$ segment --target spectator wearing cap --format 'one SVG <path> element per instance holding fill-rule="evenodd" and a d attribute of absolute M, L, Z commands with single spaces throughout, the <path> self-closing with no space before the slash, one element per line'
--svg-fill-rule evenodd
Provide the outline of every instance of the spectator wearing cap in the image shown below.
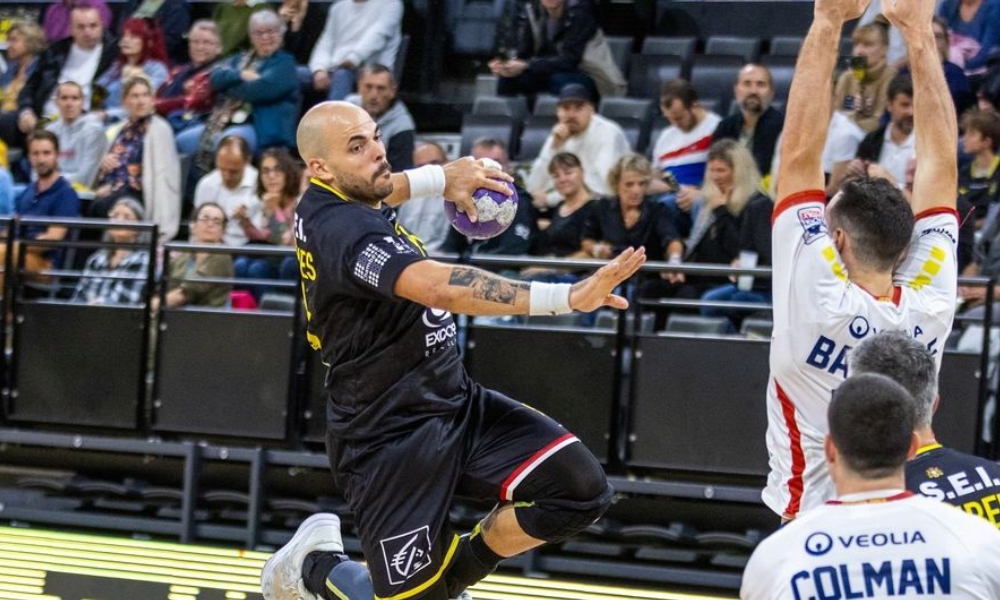
<path fill-rule="evenodd" d="M 734 95 L 739 107 L 739 111 L 723 119 L 719 124 L 713 136 L 713 142 L 723 139 L 736 139 L 750 150 L 762 176 L 771 174 L 771 164 L 777 142 L 783 127 L 784 115 L 770 104 L 774 97 L 774 91 L 772 75 L 766 66 L 751 63 L 743 67 L 739 73 L 734 89 Z"/>
<path fill-rule="evenodd" d="M 588 0 L 571 2 L 567 0 L 533 0 L 524 4 L 519 12 L 515 31 L 516 39 L 510 40 L 508 49 L 501 51 L 506 55 L 490 61 L 489 66 L 493 74 L 499 77 L 498 94 L 505 95 L 531 94 L 546 92 L 555 95 L 569 83 L 582 84 L 596 97 L 597 87 L 592 78 L 579 69 L 587 44 L 600 32 L 593 4 Z"/>
<path fill-rule="evenodd" d="M 560 152 L 570 152 L 579 158 L 585 174 L 585 182 L 588 188 L 599 195 L 609 195 L 615 192 L 608 185 L 608 175 L 612 167 L 619 158 L 631 151 L 627 138 L 618 124 L 596 113 L 593 96 L 586 86 L 576 83 L 565 85 L 560 92 L 557 107 L 557 121 L 545 142 L 539 155 L 533 163 L 527 182 L 527 186 L 532 195 L 549 194 L 553 187 L 553 181 L 549 171 L 549 165 L 554 155 Z M 558 201 L 557 194 L 549 197 Z"/>

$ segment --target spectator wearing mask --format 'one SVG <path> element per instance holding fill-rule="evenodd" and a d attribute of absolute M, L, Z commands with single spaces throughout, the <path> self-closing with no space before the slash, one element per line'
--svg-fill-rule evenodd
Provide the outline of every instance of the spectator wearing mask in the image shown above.
<path fill-rule="evenodd" d="M 95 186 L 95 199 L 91 215 L 102 219 L 117 199 L 124 196 L 142 198 L 148 220 L 158 224 L 160 243 L 175 238 L 179 226 L 181 206 L 180 189 L 180 162 L 175 149 L 169 124 L 153 112 L 152 91 L 148 81 L 141 77 L 133 77 L 125 82 L 122 89 L 127 117 L 115 136 L 109 151 L 102 160 Z"/>
<path fill-rule="evenodd" d="M 275 148 L 264 151 L 261 158 L 257 191 L 262 207 L 259 227 L 249 216 L 249 209 L 244 205 L 238 206 L 234 213 L 234 218 L 242 228 L 250 243 L 269 244 L 277 246 L 294 247 L 294 218 L 297 201 L 300 195 L 302 169 L 285 148 Z M 292 256 L 283 259 L 268 257 L 240 257 L 235 260 L 234 267 L 237 278 L 297 280 L 299 270 L 296 259 Z M 258 288 L 253 291 L 258 302 L 265 289 Z"/>
<path fill-rule="evenodd" d="M 886 107 L 888 87 L 897 73 L 896 69 L 887 63 L 887 56 L 889 41 L 887 27 L 877 22 L 873 22 L 856 28 L 852 35 L 852 47 L 851 68 L 841 73 L 834 90 L 833 108 L 846 114 L 866 133 L 870 133 L 879 127 L 881 119 Z"/>
<path fill-rule="evenodd" d="M 65 82 L 56 87 L 56 102 L 59 112 L 59 118 L 44 128 L 58 136 L 60 144 L 59 164 L 62 176 L 79 189 L 89 189 L 93 184 L 100 165 L 108 146 L 108 140 L 100 119 L 84 113 L 83 91 L 80 85 L 74 82 Z"/>
<path fill-rule="evenodd" d="M 358 69 L 363 63 L 372 62 L 384 65 L 391 70 L 395 62 L 401 40 L 401 29 L 403 6 L 402 0 L 346 0 L 332 4 L 330 8 L 323 31 L 312 51 L 308 65 L 314 89 L 326 94 L 328 100 L 343 100 L 354 91 Z"/>
<path fill-rule="evenodd" d="M 215 159 L 216 168 L 203 177 L 196 186 L 194 197 L 194 205 L 198 207 L 206 203 L 214 203 L 224 210 L 227 220 L 224 238 L 226 244 L 232 246 L 241 246 L 247 244 L 249 240 L 237 214 L 256 225 L 260 222 L 262 203 L 257 194 L 258 172 L 251 163 L 252 157 L 246 141 L 237 136 L 227 136 L 220 142 Z"/>
<path fill-rule="evenodd" d="M 784 118 L 782 113 L 770 105 L 774 95 L 773 79 L 769 70 L 764 65 L 749 64 L 741 69 L 734 90 L 734 95 L 739 107 L 739 111 L 722 119 L 713 135 L 712 142 L 724 139 L 735 139 L 748 148 L 753 155 L 759 171 L 764 176 L 769 175 L 777 141 L 782 130 Z"/>
<path fill-rule="evenodd" d="M 570 2 L 566 0 L 533 0 L 520 4 L 515 29 L 516 39 L 512 40 L 504 55 L 489 62 L 490 71 L 498 77 L 498 94 L 507 96 L 543 93 L 557 94 L 567 85 L 572 83 L 584 86 L 592 97 L 597 97 L 598 90 L 594 80 L 579 68 L 587 45 L 599 33 L 599 26 L 592 2 L 588 0 Z"/>
<path fill-rule="evenodd" d="M 408 200 L 396 208 L 399 222 L 422 241 L 426 250 L 431 253 L 440 251 L 452 228 L 444 210 L 444 198 L 440 196 L 428 196 Z M 418 143 L 414 151 L 412 162 L 414 168 L 429 165 L 444 165 L 447 161 L 447 155 L 439 144 L 432 142 Z"/>
<path fill-rule="evenodd" d="M 57 112 L 54 100 L 54 91 L 59 82 L 75 81 L 84 89 L 84 105 L 89 111 L 91 107 L 93 83 L 114 64 L 119 51 L 113 39 L 103 26 L 98 9 L 88 5 L 78 5 L 72 11 L 72 37 L 55 43 L 40 55 L 38 65 L 18 96 L 18 125 L 21 132 L 26 134 L 35 128 L 41 118 L 53 117 Z"/>
<path fill-rule="evenodd" d="M 52 44 L 64 40 L 72 35 L 72 11 L 77 7 L 93 7 L 97 12 L 104 30 L 110 31 L 112 23 L 112 13 L 104 0 L 56 0 L 46 9 L 42 21 L 42 26 L 47 40 Z"/>
<path fill-rule="evenodd" d="M 27 21 L 14 21 L 7 33 L 7 50 L 6 54 L 7 70 L 0 75 L 0 138 L 9 144 L 14 144 L 23 138 L 18 128 L 18 95 L 38 65 L 38 57 L 45 49 L 47 45 L 44 33 L 37 24 Z"/>
<path fill-rule="evenodd" d="M 415 123 L 405 104 L 397 98 L 397 86 L 391 70 L 387 66 L 375 63 L 369 63 L 358 69 L 358 94 L 346 97 L 348 101 L 360 106 L 366 110 L 380 129 L 382 140 L 386 148 L 386 158 L 395 172 L 411 168 L 415 136 Z"/>
<path fill-rule="evenodd" d="M 217 25 L 209 20 L 198 20 L 192 26 L 188 36 L 188 53 L 191 62 L 174 67 L 166 82 L 156 91 L 155 104 L 157 113 L 169 121 L 175 132 L 179 132 L 191 126 L 201 123 L 214 106 L 209 76 L 220 57 L 221 44 Z"/>
<path fill-rule="evenodd" d="M 560 90 L 557 108 L 557 121 L 532 166 L 526 185 L 534 197 L 545 196 L 550 206 L 559 201 L 557 195 L 550 195 L 553 185 L 548 169 L 553 156 L 559 152 L 570 152 L 578 157 L 584 169 L 587 187 L 598 194 L 605 195 L 613 193 L 613 189 L 608 187 L 608 176 L 611 169 L 622 156 L 630 152 L 628 140 L 618 124 L 596 113 L 595 101 L 591 92 L 584 85 L 573 83 L 565 86 Z"/>
<path fill-rule="evenodd" d="M 125 21 L 122 36 L 119 41 L 119 56 L 109 69 L 98 78 L 95 83 L 103 92 L 104 98 L 98 107 L 95 102 L 94 108 L 103 110 L 105 114 L 105 121 L 118 121 L 125 112 L 122 108 L 122 84 L 128 79 L 141 76 L 148 79 L 153 90 L 158 89 L 166 80 L 168 74 L 166 50 L 162 33 L 155 21 L 143 19 L 131 18 Z"/>
<path fill-rule="evenodd" d="M 165 297 L 165 307 L 172 308 L 191 306 L 224 307 L 229 303 L 232 285 L 228 284 L 198 281 L 193 278 L 232 278 L 234 274 L 232 257 L 228 254 L 203 252 L 187 253 L 179 253 L 171 254 L 168 269 L 169 279 L 168 288 Z M 206 202 L 195 209 L 190 226 L 190 242 L 196 244 L 222 244 L 228 218 L 221 206 L 211 202 Z"/>
<path fill-rule="evenodd" d="M 148 243 L 147 235 L 133 229 L 110 228 L 105 231 L 103 241 L 121 245 L 110 248 L 101 248 L 89 256 L 83 268 L 83 273 L 76 286 L 71 301 L 89 304 L 114 305 L 137 305 L 143 303 L 146 282 L 148 277 L 150 254 L 148 250 L 133 247 L 129 245 Z M 112 222 L 134 222 L 143 220 L 144 212 L 141 204 L 133 198 L 123 197 L 116 201 L 109 212 L 108 217 Z"/>

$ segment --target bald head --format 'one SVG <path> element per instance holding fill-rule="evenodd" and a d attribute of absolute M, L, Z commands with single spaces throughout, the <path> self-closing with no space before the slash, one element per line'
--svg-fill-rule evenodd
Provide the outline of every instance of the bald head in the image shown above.
<path fill-rule="evenodd" d="M 346 102 L 324 102 L 310 109 L 301 119 L 297 132 L 297 142 L 300 153 L 307 166 L 316 178 L 333 187 L 351 199 L 373 204 L 377 204 L 392 192 L 391 173 L 378 127 L 369 114 L 362 108 Z"/>

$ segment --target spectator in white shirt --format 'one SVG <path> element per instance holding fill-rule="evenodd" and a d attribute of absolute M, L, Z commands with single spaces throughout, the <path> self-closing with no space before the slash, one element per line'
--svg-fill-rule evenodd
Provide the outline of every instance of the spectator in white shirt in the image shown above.
<path fill-rule="evenodd" d="M 56 90 L 56 103 L 59 110 L 60 118 L 45 128 L 55 133 L 60 142 L 59 164 L 61 173 L 70 183 L 82 188 L 90 188 L 93 184 L 102 158 L 107 150 L 108 142 L 104 129 L 99 119 L 85 113 L 83 108 L 84 100 L 82 87 L 74 82 L 66 82 L 59 85 Z"/>
<path fill-rule="evenodd" d="M 313 49 L 308 66 L 313 78 L 313 86 L 317 91 L 326 92 L 329 100 L 342 100 L 355 91 L 355 85 L 358 67 L 365 62 L 376 62 L 392 69 L 401 40 L 401 26 L 403 7 L 401 0 L 341 0 L 331 5 L 323 32 Z"/>
<path fill-rule="evenodd" d="M 588 188 L 600 195 L 610 195 L 615 192 L 608 185 L 608 174 L 615 163 L 620 157 L 630 152 L 630 145 L 621 127 L 616 123 L 596 113 L 593 97 L 584 85 L 574 83 L 564 86 L 560 92 L 557 110 L 557 121 L 532 166 L 527 182 L 528 189 L 534 197 L 544 194 L 548 196 L 551 205 L 560 201 L 557 194 L 548 195 L 554 186 L 549 170 L 551 159 L 557 152 L 571 152 L 580 159 L 585 175 L 585 182 Z"/>
<path fill-rule="evenodd" d="M 236 135 L 224 137 L 220 142 L 215 159 L 216 168 L 203 177 L 196 186 L 194 200 L 195 208 L 209 202 L 218 204 L 226 212 L 227 222 L 223 240 L 226 245 L 239 246 L 249 243 L 247 236 L 237 217 L 237 211 L 256 225 L 261 226 L 260 219 L 262 204 L 256 193 L 258 171 L 251 163 L 251 156 L 248 145 L 244 139 Z"/>
<path fill-rule="evenodd" d="M 405 202 L 396 209 L 399 221 L 406 229 L 420 238 L 428 252 L 440 251 L 450 230 L 450 223 L 444 211 L 444 198 L 440 195 L 420 198 L 414 198 Z M 446 152 L 436 142 L 419 143 L 413 153 L 413 169 L 428 165 L 443 165 L 447 160 Z"/>

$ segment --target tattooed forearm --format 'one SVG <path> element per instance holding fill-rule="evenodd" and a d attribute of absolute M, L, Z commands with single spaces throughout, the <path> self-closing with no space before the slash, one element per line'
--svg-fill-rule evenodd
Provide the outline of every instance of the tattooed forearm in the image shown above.
<path fill-rule="evenodd" d="M 528 292 L 531 286 L 527 283 L 512 281 L 484 271 L 467 267 L 454 267 L 449 280 L 449 285 L 460 287 L 468 287 L 473 289 L 473 298 L 499 303 L 512 305 L 516 303 L 518 291 L 522 290 Z"/>

